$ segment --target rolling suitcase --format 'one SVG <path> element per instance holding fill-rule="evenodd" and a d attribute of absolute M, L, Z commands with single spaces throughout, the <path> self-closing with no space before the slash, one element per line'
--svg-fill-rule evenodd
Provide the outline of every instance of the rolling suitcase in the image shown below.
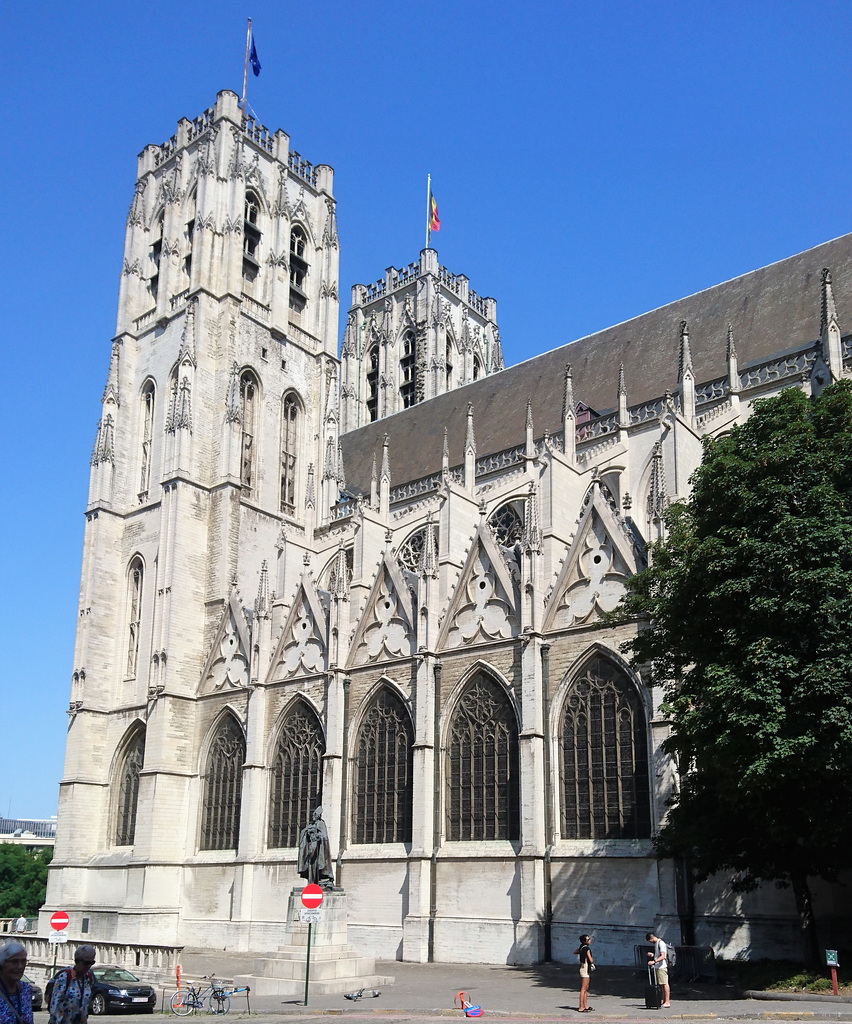
<path fill-rule="evenodd" d="M 649 983 L 645 989 L 645 1007 L 649 1009 L 659 1009 L 662 1004 L 662 994 L 660 986 L 656 982 L 656 977 L 654 968 L 649 965 L 648 969 L 649 977 Z"/>

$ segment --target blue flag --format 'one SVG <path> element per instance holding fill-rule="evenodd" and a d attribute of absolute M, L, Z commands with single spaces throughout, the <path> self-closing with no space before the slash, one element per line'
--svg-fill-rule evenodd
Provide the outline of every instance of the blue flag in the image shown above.
<path fill-rule="evenodd" d="M 254 75 L 259 76 L 261 69 L 261 65 L 258 57 L 254 39 L 252 34 L 251 50 L 249 59 Z"/>

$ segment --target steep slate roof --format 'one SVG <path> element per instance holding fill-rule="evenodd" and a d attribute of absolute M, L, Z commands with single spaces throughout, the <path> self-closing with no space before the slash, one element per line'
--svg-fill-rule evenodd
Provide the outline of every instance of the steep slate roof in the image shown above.
<path fill-rule="evenodd" d="M 560 430 L 565 364 L 572 366 L 575 401 L 583 401 L 601 414 L 615 408 L 619 363 L 624 363 L 628 402 L 632 406 L 654 399 L 677 387 L 680 321 L 688 320 L 695 376 L 698 383 L 726 375 L 727 323 L 732 322 L 739 368 L 813 345 L 820 333 L 822 267 L 830 268 L 841 331 L 847 334 L 852 322 L 852 233 L 796 255 L 707 289 L 525 361 L 343 435 L 342 441 L 347 481 L 352 491 L 369 491 L 371 463 L 374 451 L 380 456 L 383 436 L 388 433 L 391 476 L 394 486 L 440 470 L 444 427 L 448 428 L 450 465 L 462 463 L 468 402 L 474 405 L 474 427 L 478 457 L 523 443 L 527 398 L 531 398 L 536 438 Z"/>

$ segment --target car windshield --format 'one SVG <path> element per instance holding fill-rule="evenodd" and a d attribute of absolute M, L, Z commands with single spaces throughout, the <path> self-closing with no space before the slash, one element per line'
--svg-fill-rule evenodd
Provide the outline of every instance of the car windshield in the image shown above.
<path fill-rule="evenodd" d="M 92 970 L 96 980 L 113 983 L 120 982 L 124 983 L 131 982 L 136 982 L 139 980 L 128 971 L 118 968 L 96 968 Z"/>

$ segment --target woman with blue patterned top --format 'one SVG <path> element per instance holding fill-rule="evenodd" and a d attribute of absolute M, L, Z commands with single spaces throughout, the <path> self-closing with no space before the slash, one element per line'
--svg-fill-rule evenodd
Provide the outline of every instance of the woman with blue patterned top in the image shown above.
<path fill-rule="evenodd" d="M 21 943 L 13 941 L 4 944 L 0 949 L 0 1024 L 33 1024 L 32 1007 L 32 990 L 30 985 L 22 980 L 27 963 L 27 950 Z"/>
<path fill-rule="evenodd" d="M 94 980 L 91 968 L 96 958 L 95 949 L 86 943 L 75 950 L 75 966 L 61 971 L 55 976 L 50 1002 L 49 1024 L 86 1024 L 89 1010 Z"/>

